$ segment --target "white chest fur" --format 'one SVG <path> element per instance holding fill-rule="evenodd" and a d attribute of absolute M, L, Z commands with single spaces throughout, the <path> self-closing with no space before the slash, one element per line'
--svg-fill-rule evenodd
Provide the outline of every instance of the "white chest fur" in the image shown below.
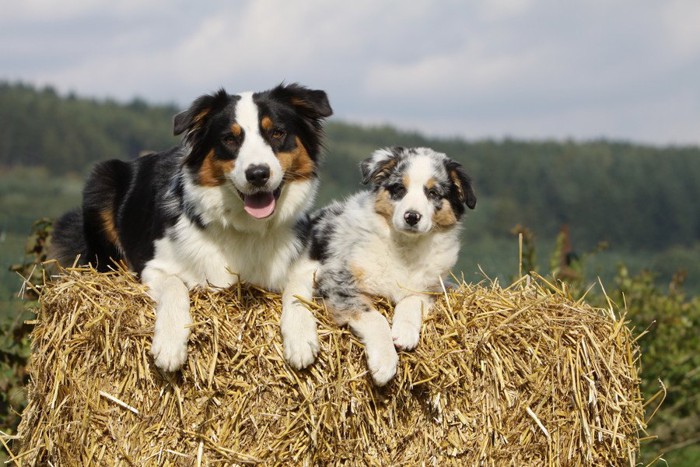
<path fill-rule="evenodd" d="M 434 291 L 439 282 L 439 277 L 445 275 L 455 264 L 459 247 L 458 241 L 444 235 L 435 235 L 405 244 L 393 242 L 388 244 L 376 238 L 371 238 L 363 245 L 359 243 L 352 253 L 351 264 L 361 279 L 362 288 L 367 293 L 390 297 L 395 303 L 407 296 L 417 292 Z"/>
<path fill-rule="evenodd" d="M 198 207 L 197 211 L 207 228 L 198 227 L 185 216 L 181 216 L 175 225 L 167 231 L 165 237 L 156 241 L 154 258 L 146 264 L 146 268 L 179 277 L 188 287 L 211 285 L 217 287 L 227 287 L 240 281 L 245 281 L 270 290 L 279 291 L 285 284 L 290 265 L 297 257 L 301 248 L 294 226 L 299 215 L 310 208 L 317 186 L 317 179 L 286 184 L 279 199 L 277 212 L 271 218 L 264 220 L 253 219 L 244 210 L 240 199 L 229 185 L 212 188 L 197 187 L 187 178 L 185 196 L 192 203 Z"/>
<path fill-rule="evenodd" d="M 337 229 L 343 231 L 343 235 L 336 236 L 334 259 L 347 258 L 347 265 L 360 284 L 364 292 L 387 297 L 396 302 L 415 292 L 434 291 L 440 285 L 439 277 L 445 275 L 455 264 L 459 251 L 459 226 L 444 232 L 434 231 L 426 235 L 408 236 L 391 229 L 385 219 L 367 209 L 368 197 L 359 196 L 349 201 L 348 209 L 339 221 Z"/>
<path fill-rule="evenodd" d="M 169 231 L 169 235 L 156 242 L 156 251 L 153 259 L 147 263 L 147 268 L 154 268 L 176 275 L 181 278 L 188 288 L 206 285 L 217 287 L 227 287 L 240 281 L 248 282 L 272 290 L 279 290 L 283 287 L 290 264 L 297 256 L 300 248 L 293 229 L 278 227 L 272 231 L 242 232 L 217 226 L 201 229 L 194 225 L 188 219 L 183 218 Z"/>

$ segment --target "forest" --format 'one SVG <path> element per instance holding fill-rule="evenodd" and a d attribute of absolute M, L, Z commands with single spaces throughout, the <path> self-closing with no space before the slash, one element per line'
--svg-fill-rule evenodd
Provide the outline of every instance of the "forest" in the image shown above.
<path fill-rule="evenodd" d="M 578 270 L 573 285 L 583 293 L 600 279 L 612 297 L 627 305 L 631 323 L 638 333 L 650 332 L 639 341 L 649 360 L 643 360 L 644 395 L 649 397 L 659 389 L 658 378 L 667 382 L 666 412 L 660 410 L 658 425 L 665 438 L 648 449 L 674 451 L 680 464 L 700 459 L 700 423 L 692 422 L 700 413 L 700 399 L 695 387 L 700 384 L 700 298 L 700 214 L 700 147 L 650 147 L 623 141 L 528 141 L 509 139 L 466 140 L 457 138 L 435 138 L 386 126 L 371 127 L 332 120 L 326 126 L 327 137 L 318 206 L 361 189 L 358 163 L 377 148 L 391 145 L 432 147 L 460 161 L 474 179 L 478 198 L 477 209 L 467 217 L 458 271 L 469 283 L 493 278 L 508 282 L 518 274 L 519 256 L 517 233 L 525 234 L 526 246 L 522 261 L 542 274 L 556 273 L 563 253 L 577 258 Z M 0 83 L 0 322 L 4 322 L 0 365 L 9 365 L 10 355 L 26 355 L 21 339 L 11 332 L 24 305 L 14 298 L 23 282 L 9 266 L 26 261 L 25 244 L 35 219 L 54 218 L 79 203 L 82 181 L 95 162 L 112 158 L 136 158 L 142 151 L 167 149 L 179 142 L 172 134 L 172 116 L 182 109 L 174 105 L 152 105 L 138 98 L 126 103 L 62 95 L 50 87 L 38 88 L 23 83 Z M 17 371 L 0 367 L 0 390 L 9 391 Z"/>

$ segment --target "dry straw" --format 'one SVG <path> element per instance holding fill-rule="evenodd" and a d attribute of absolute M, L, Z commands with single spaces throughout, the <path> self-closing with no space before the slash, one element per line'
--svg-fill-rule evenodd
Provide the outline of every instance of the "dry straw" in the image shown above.
<path fill-rule="evenodd" d="M 345 330 L 331 324 L 320 306 L 312 309 L 318 318 L 321 348 L 319 359 L 308 371 L 296 372 L 285 364 L 278 325 L 280 309 L 279 295 L 244 286 L 221 291 L 198 290 L 191 294 L 193 321 L 187 364 L 179 374 L 162 375 L 148 356 L 155 314 L 142 286 L 124 270 L 104 275 L 88 269 L 69 269 L 42 289 L 40 310 L 34 331 L 29 400 L 11 455 L 20 465 L 232 465 L 247 463 L 321 465 L 635 465 L 641 431 L 645 427 L 638 375 L 638 348 L 622 318 L 573 300 L 544 279 L 524 279 L 505 289 L 496 283 L 464 284 L 441 295 L 430 318 L 425 322 L 420 344 L 414 352 L 401 352 L 397 378 L 384 389 L 375 389 L 368 374 L 361 344 Z"/>

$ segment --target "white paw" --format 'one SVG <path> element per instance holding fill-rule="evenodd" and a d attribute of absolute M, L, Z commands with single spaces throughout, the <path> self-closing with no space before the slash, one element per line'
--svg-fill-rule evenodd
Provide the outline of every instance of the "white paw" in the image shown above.
<path fill-rule="evenodd" d="M 367 363 L 373 379 L 377 386 L 383 386 L 389 382 L 396 374 L 398 362 L 398 355 L 392 344 L 377 346 L 366 346 L 367 358 Z"/>
<path fill-rule="evenodd" d="M 292 319 L 288 319 L 283 321 L 281 326 L 283 341 L 285 359 L 292 367 L 299 370 L 305 368 L 314 362 L 319 350 L 316 322 L 312 314 L 307 310 L 303 308 L 303 312 L 299 311 Z"/>
<path fill-rule="evenodd" d="M 189 322 L 168 323 L 161 319 L 157 319 L 151 349 L 152 354 L 156 365 L 163 370 L 171 372 L 177 370 L 186 362 L 187 356 L 187 344 L 190 331 L 187 327 Z"/>
<path fill-rule="evenodd" d="M 403 320 L 395 320 L 392 326 L 392 338 L 396 348 L 402 350 L 412 350 L 418 345 L 420 337 L 420 325 Z"/>

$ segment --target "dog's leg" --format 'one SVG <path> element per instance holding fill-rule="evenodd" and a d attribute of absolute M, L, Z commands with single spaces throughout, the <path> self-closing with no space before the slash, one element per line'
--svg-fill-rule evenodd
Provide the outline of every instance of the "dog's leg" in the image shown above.
<path fill-rule="evenodd" d="M 299 369 L 307 367 L 315 360 L 319 349 L 316 320 L 308 308 L 296 296 L 308 301 L 312 301 L 314 288 L 314 275 L 319 266 L 318 262 L 303 258 L 294 265 L 290 271 L 288 283 L 284 290 L 282 297 L 281 329 L 285 358 L 292 367 Z"/>
<path fill-rule="evenodd" d="M 364 343 L 368 366 L 375 384 L 382 387 L 391 380 L 396 373 L 398 362 L 398 356 L 393 344 L 389 324 L 382 314 L 372 308 L 371 310 L 354 313 L 348 322 L 352 332 Z"/>
<path fill-rule="evenodd" d="M 392 328 L 392 336 L 394 344 L 398 349 L 405 350 L 411 350 L 415 348 L 419 341 L 423 316 L 426 316 L 432 304 L 433 300 L 427 295 L 416 295 L 407 296 L 398 302 L 395 307 Z"/>
<path fill-rule="evenodd" d="M 178 369 L 185 363 L 187 356 L 187 343 L 190 332 L 189 327 L 191 323 L 189 295 L 188 288 L 180 278 L 153 268 L 146 267 L 142 273 L 142 280 L 149 290 L 149 294 L 156 303 L 156 319 L 151 351 L 157 366 L 166 371 L 174 371 Z"/>

